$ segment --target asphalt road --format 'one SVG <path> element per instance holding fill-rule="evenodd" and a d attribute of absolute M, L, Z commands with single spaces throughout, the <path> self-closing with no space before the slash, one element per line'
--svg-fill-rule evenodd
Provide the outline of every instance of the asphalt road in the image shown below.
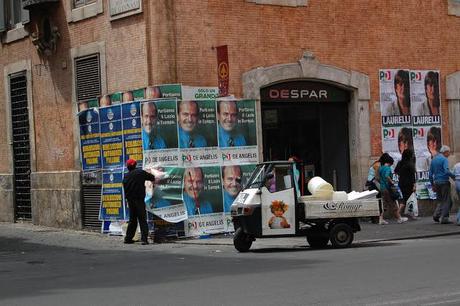
<path fill-rule="evenodd" d="M 138 245 L 122 245 L 120 237 L 105 237 L 100 235 L 76 233 L 71 231 L 33 230 L 29 228 L 8 228 L 0 226 L 0 305 L 275 305 L 460 305 L 460 279 L 457 264 L 460 251 L 459 236 L 452 236 L 411 240 L 359 243 L 348 249 L 340 250 L 328 249 L 316 251 L 305 246 L 285 247 L 269 247 L 255 244 L 249 253 L 237 253 L 231 246 L 166 244 L 144 246 Z"/>

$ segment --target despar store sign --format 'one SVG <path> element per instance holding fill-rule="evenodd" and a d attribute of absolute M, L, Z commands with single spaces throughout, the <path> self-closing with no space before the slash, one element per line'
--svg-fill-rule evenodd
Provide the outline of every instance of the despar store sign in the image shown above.
<path fill-rule="evenodd" d="M 293 81 L 291 82 L 286 82 L 277 84 L 261 89 L 261 100 L 264 101 L 279 102 L 283 101 L 290 102 L 345 102 L 349 101 L 349 93 L 344 90 L 325 83 L 306 81 Z"/>

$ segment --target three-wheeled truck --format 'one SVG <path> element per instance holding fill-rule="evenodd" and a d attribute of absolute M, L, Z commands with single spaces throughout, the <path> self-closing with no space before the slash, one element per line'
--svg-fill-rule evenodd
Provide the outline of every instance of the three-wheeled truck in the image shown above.
<path fill-rule="evenodd" d="M 310 190 L 310 182 L 308 188 L 313 195 L 304 195 L 304 177 L 302 171 L 297 170 L 296 162 L 282 161 L 258 163 L 244 187 L 231 206 L 231 211 L 235 232 L 233 241 L 236 249 L 241 252 L 247 252 L 256 238 L 304 236 L 311 248 L 324 248 L 330 241 L 333 248 L 344 248 L 350 246 L 353 241 L 355 232 L 360 231 L 359 217 L 379 217 L 379 202 L 374 193 L 367 192 L 348 194 L 344 192 L 333 192 L 331 185 L 329 189 L 322 186 L 314 186 L 315 190 Z"/>

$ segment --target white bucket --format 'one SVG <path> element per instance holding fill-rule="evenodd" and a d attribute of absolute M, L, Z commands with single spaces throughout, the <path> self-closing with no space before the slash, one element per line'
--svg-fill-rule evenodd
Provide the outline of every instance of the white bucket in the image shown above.
<path fill-rule="evenodd" d="M 333 190 L 333 188 L 331 184 L 330 184 L 320 177 L 316 176 L 309 180 L 308 185 L 308 189 L 312 195 L 329 193 L 332 194 Z"/>

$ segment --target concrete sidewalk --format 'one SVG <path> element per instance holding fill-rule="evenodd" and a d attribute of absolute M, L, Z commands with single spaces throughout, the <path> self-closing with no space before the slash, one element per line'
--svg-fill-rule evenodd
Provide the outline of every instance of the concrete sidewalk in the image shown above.
<path fill-rule="evenodd" d="M 431 217 L 423 217 L 416 220 L 411 220 L 402 224 L 398 224 L 394 221 L 387 225 L 372 224 L 371 222 L 361 221 L 361 231 L 355 234 L 354 242 L 369 242 L 397 240 L 424 238 L 460 234 L 460 227 L 456 223 L 450 224 L 443 224 L 435 223 Z M 184 239 L 180 239 L 173 241 L 175 243 L 205 245 L 233 245 L 233 234 L 217 235 L 204 239 L 195 238 Z M 286 238 L 260 238 L 255 241 L 253 245 L 274 246 L 306 246 L 307 244 L 305 237 L 290 237 Z M 451 219 L 454 220 L 455 214 Z"/>

